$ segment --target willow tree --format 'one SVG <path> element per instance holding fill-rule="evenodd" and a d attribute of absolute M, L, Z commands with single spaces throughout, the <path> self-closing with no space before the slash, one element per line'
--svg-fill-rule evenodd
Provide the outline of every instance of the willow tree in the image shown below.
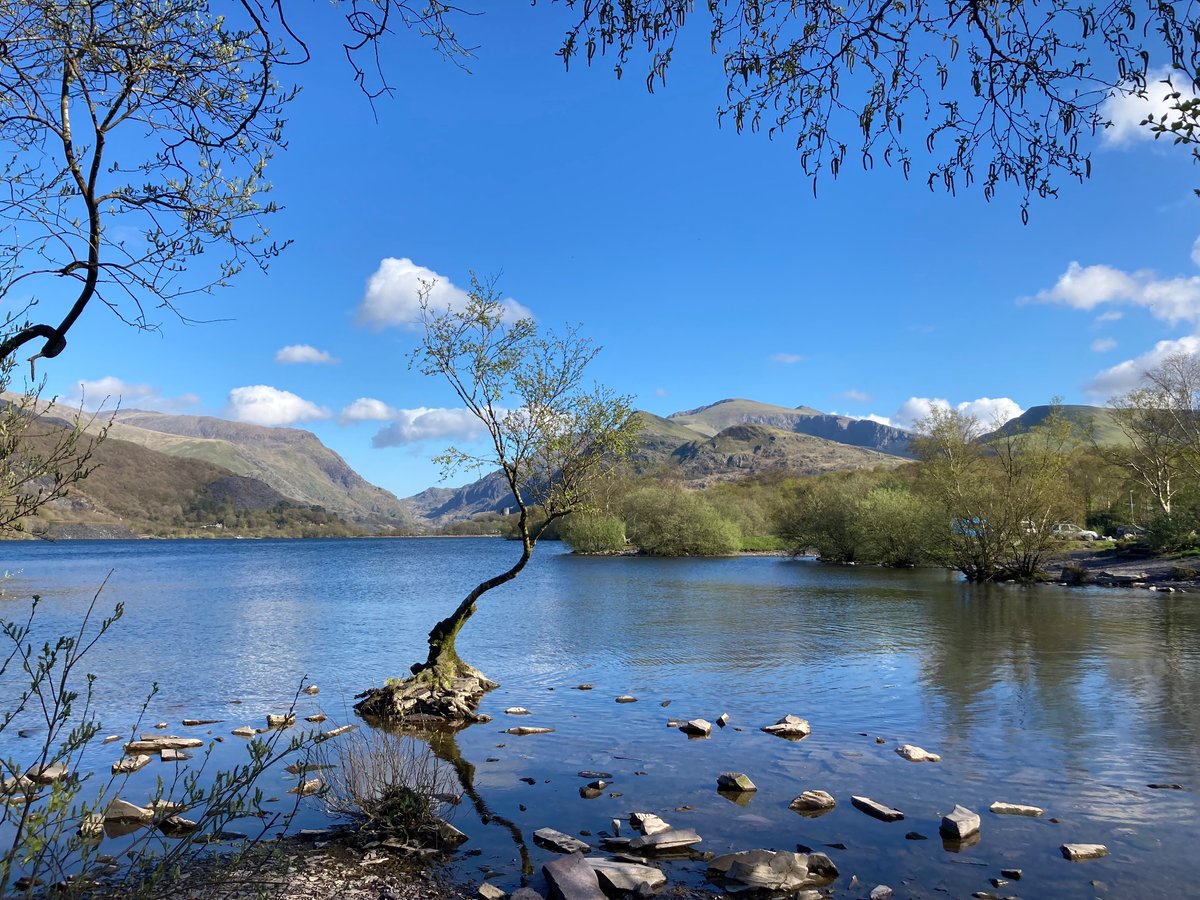
<path fill-rule="evenodd" d="M 442 377 L 481 426 L 484 450 L 450 448 L 438 458 L 445 478 L 461 471 L 498 470 L 510 492 L 515 508 L 520 554 L 509 568 L 481 582 L 429 631 L 427 660 L 411 667 L 413 677 L 365 692 L 355 709 L 364 714 L 393 719 L 419 712 L 450 719 L 469 718 L 480 696 L 495 685 L 457 655 L 456 638 L 477 609 L 477 602 L 488 592 L 515 579 L 527 565 L 547 527 L 566 516 L 591 508 L 592 491 L 633 448 L 638 429 L 630 398 L 584 380 L 585 370 L 601 349 L 572 326 L 561 333 L 543 332 L 531 317 L 513 317 L 492 282 L 473 278 L 465 303 L 438 309 L 430 303 L 432 284 L 426 284 L 421 301 L 423 337 L 412 363 L 425 375 Z"/>

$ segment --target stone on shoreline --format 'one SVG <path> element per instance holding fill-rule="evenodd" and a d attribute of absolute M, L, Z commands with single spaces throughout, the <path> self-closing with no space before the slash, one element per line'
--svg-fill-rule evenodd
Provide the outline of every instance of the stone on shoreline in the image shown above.
<path fill-rule="evenodd" d="M 580 853 L 573 853 L 543 864 L 543 873 L 546 879 L 551 896 L 557 900 L 605 900 L 605 896 L 600 888 L 597 874 Z"/>
<path fill-rule="evenodd" d="M 778 736 L 791 739 L 801 739 L 808 736 L 811 732 L 811 727 L 808 720 L 790 714 L 785 716 L 772 725 L 761 727 L 761 731 Z"/>
<path fill-rule="evenodd" d="M 903 758 L 913 762 L 941 762 L 940 755 L 927 751 L 920 747 L 908 744 L 904 744 L 896 748 L 895 752 Z"/>
<path fill-rule="evenodd" d="M 667 880 L 665 874 L 658 868 L 643 864 L 592 857 L 584 859 L 595 872 L 602 884 L 606 884 L 613 891 L 625 893 L 635 893 L 642 896 L 659 891 L 666 885 Z"/>
<path fill-rule="evenodd" d="M 708 862 L 707 876 L 714 880 L 732 882 L 740 889 L 776 892 L 793 892 L 812 883 L 806 854 L 783 851 L 756 849 L 721 855 Z"/>
<path fill-rule="evenodd" d="M 939 832 L 943 838 L 956 841 L 965 841 L 971 836 L 979 833 L 981 824 L 980 816 L 968 809 L 956 804 L 952 812 L 944 816 L 941 821 Z"/>
<path fill-rule="evenodd" d="M 408 722 L 418 716 L 426 717 L 439 722 L 489 722 L 491 717 L 477 713 L 476 708 L 485 693 L 500 686 L 473 668 L 460 663 L 458 677 L 450 678 L 448 686 L 430 677 L 430 672 L 421 672 L 401 681 L 390 680 L 384 687 L 371 688 L 357 695 L 354 710 L 364 717 L 390 722 Z"/>
<path fill-rule="evenodd" d="M 873 817 L 886 821 L 897 821 L 904 819 L 904 814 L 900 811 L 863 796 L 852 796 L 852 804 L 861 811 Z"/>
<path fill-rule="evenodd" d="M 1006 803 L 1007 802 L 996 801 L 990 805 L 989 809 L 993 814 L 1010 815 L 1016 815 L 1032 817 L 1039 817 L 1043 815 L 1044 810 L 1036 806 Z"/>
<path fill-rule="evenodd" d="M 497 886 L 485 881 L 478 886 L 476 894 L 482 900 L 503 900 L 508 897 L 507 892 Z"/>

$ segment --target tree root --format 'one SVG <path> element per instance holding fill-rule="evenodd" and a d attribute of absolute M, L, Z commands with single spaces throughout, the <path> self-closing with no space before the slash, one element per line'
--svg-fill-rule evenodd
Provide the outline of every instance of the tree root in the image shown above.
<path fill-rule="evenodd" d="M 499 686 L 474 668 L 455 658 L 419 670 L 412 676 L 403 680 L 391 679 L 383 687 L 371 688 L 356 696 L 355 710 L 359 715 L 395 724 L 442 723 L 474 723 L 490 721 L 490 716 L 477 713 L 476 708 L 485 693 Z"/>

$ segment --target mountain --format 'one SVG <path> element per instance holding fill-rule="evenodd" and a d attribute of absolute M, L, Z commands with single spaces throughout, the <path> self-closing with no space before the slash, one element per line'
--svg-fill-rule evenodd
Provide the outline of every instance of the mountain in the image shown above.
<path fill-rule="evenodd" d="M 109 436 L 174 457 L 206 461 L 241 476 L 255 478 L 297 503 L 322 507 L 353 523 L 373 530 L 410 531 L 413 519 L 404 503 L 389 492 L 366 481 L 312 433 L 299 429 L 266 427 L 201 416 L 179 416 L 136 410 L 124 410 L 117 412 Z"/>
<path fill-rule="evenodd" d="M 1001 436 L 1022 432 L 1043 423 L 1055 410 L 1071 422 L 1073 437 L 1081 442 L 1120 446 L 1129 444 L 1129 440 L 1116 423 L 1112 409 L 1085 405 L 1063 405 L 1054 406 L 1045 405 L 1032 407 L 1019 416 L 1006 422 L 1000 428 L 981 436 L 980 440 L 986 442 Z"/>
<path fill-rule="evenodd" d="M 913 434 L 902 429 L 868 420 L 822 413 L 809 407 L 788 408 L 742 399 L 726 399 L 710 405 L 670 415 L 668 420 L 710 437 L 731 426 L 745 424 L 762 425 L 906 458 L 911 458 L 909 443 Z"/>
<path fill-rule="evenodd" d="M 909 433 L 889 426 L 823 414 L 806 406 L 793 409 L 743 400 L 724 400 L 711 405 L 662 417 L 643 411 L 636 412 L 641 428 L 639 445 L 630 456 L 630 467 L 635 474 L 677 479 L 690 488 L 703 488 L 718 482 L 736 480 L 772 471 L 808 476 L 838 470 L 899 466 L 908 459 Z M 496 472 L 459 489 L 430 488 L 406 500 L 416 517 L 433 525 L 442 525 L 486 512 L 503 512 L 514 504 L 503 478 Z"/>

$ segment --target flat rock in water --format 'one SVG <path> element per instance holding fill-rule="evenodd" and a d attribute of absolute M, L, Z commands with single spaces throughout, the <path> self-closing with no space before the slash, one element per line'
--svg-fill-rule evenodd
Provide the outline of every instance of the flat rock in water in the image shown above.
<path fill-rule="evenodd" d="M 352 724 L 348 724 L 323 732 L 322 737 L 326 739 L 332 738 L 356 729 L 358 725 Z"/>
<path fill-rule="evenodd" d="M 477 896 L 482 900 L 504 900 L 508 895 L 504 890 L 488 882 L 483 882 L 477 889 Z"/>
<path fill-rule="evenodd" d="M 199 827 L 197 822 L 176 815 L 172 815 L 159 822 L 157 826 L 162 833 L 169 837 L 180 837 L 195 832 Z"/>
<path fill-rule="evenodd" d="M 746 774 L 738 772 L 727 772 L 719 775 L 717 781 L 717 789 L 721 791 L 736 792 L 754 792 L 759 789 Z"/>
<path fill-rule="evenodd" d="M 279 729 L 292 727 L 296 721 L 296 713 L 288 713 L 286 714 L 268 714 L 266 717 L 267 723 L 267 727 L 271 729 Z"/>
<path fill-rule="evenodd" d="M 320 692 L 320 688 L 315 684 L 311 684 L 302 689 L 304 694 L 311 695 L 315 695 Z"/>
<path fill-rule="evenodd" d="M 884 821 L 896 821 L 904 819 L 904 815 L 901 811 L 888 807 L 869 798 L 860 796 L 852 796 L 852 804 L 861 811 L 869 815 Z"/>
<path fill-rule="evenodd" d="M 112 764 L 111 771 L 113 775 L 128 774 L 138 771 L 148 765 L 151 759 L 150 755 L 141 754 L 137 755 L 123 757 Z"/>
<path fill-rule="evenodd" d="M 535 842 L 542 846 L 560 853 L 568 854 L 586 852 L 591 851 L 591 846 L 585 842 L 576 838 L 551 828 L 545 827 L 535 831 L 533 835 Z"/>
<path fill-rule="evenodd" d="M 870 900 L 890 900 L 894 895 L 894 891 L 890 886 L 884 885 L 878 885 L 871 890 L 869 896 Z"/>
<path fill-rule="evenodd" d="M 517 706 L 518 707 L 511 707 L 504 710 L 504 713 L 508 715 L 530 715 L 530 711 L 526 708 Z"/>
<path fill-rule="evenodd" d="M 974 835 L 979 833 L 981 824 L 980 816 L 968 809 L 956 804 L 952 812 L 942 818 L 939 831 L 942 837 L 955 841 L 962 841 Z"/>
<path fill-rule="evenodd" d="M 516 735 L 528 735 L 550 733 L 554 732 L 554 728 L 545 727 L 523 726 L 517 726 L 502 731 L 501 733 Z"/>
<path fill-rule="evenodd" d="M 305 721 L 312 723 L 319 723 L 324 722 L 328 717 L 324 714 L 319 712 L 305 717 Z"/>
<path fill-rule="evenodd" d="M 630 703 L 637 702 L 637 698 L 630 695 L 621 695 L 616 698 L 614 702 L 621 703 Z"/>
<path fill-rule="evenodd" d="M 613 777 L 612 773 L 588 770 L 582 770 L 577 773 L 579 778 L 596 779 L 612 779 Z"/>
<path fill-rule="evenodd" d="M 761 731 L 778 736 L 794 739 L 806 738 L 811 732 L 811 727 L 808 720 L 790 714 L 785 716 L 772 725 L 761 727 Z"/>
<path fill-rule="evenodd" d="M 36 784 L 47 785 L 66 778 L 69 774 L 68 768 L 59 762 L 54 764 L 40 765 L 32 767 L 25 773 L 27 778 Z"/>
<path fill-rule="evenodd" d="M 671 830 L 671 825 L 654 813 L 634 812 L 629 817 L 631 827 L 643 835 L 648 835 Z"/>
<path fill-rule="evenodd" d="M 692 829 L 682 829 L 672 828 L 667 830 L 644 835 L 629 842 L 629 849 L 636 852 L 658 852 L 689 847 L 702 841 L 701 837 Z"/>
<path fill-rule="evenodd" d="M 551 896 L 557 900 L 605 900 L 605 896 L 600 887 L 596 873 L 580 853 L 573 853 L 551 861 L 542 866 Z"/>
<path fill-rule="evenodd" d="M 511 900 L 544 900 L 541 894 L 529 887 L 521 887 L 512 893 Z"/>
<path fill-rule="evenodd" d="M 119 798 L 114 798 L 107 807 L 104 816 L 105 822 L 132 822 L 147 823 L 153 820 L 154 816 L 153 810 L 135 805 Z"/>
<path fill-rule="evenodd" d="M 1010 815 L 1016 815 L 1032 817 L 1039 817 L 1043 815 L 1044 809 L 1035 806 L 1018 804 L 1013 804 L 997 801 L 990 805 L 989 809 L 993 814 Z"/>
<path fill-rule="evenodd" d="M 929 752 L 915 745 L 905 744 L 896 748 L 895 752 L 905 759 L 915 762 L 941 762 L 940 755 Z"/>
<path fill-rule="evenodd" d="M 789 804 L 789 808 L 801 812 L 825 811 L 836 807 L 836 800 L 828 792 L 817 790 L 807 790 L 798 796 Z"/>
<path fill-rule="evenodd" d="M 810 883 L 807 854 L 757 849 L 718 856 L 709 862 L 707 874 L 710 878 L 731 882 L 748 889 L 791 893 Z"/>
<path fill-rule="evenodd" d="M 182 719 L 182 725 L 186 727 L 194 727 L 220 723 L 224 720 L 202 719 Z"/>
<path fill-rule="evenodd" d="M 665 887 L 667 879 L 663 872 L 655 867 L 637 863 L 597 858 L 586 858 L 586 862 L 595 872 L 601 883 L 618 892 L 644 894 L 656 892 Z"/>
<path fill-rule="evenodd" d="M 730 717 L 728 713 L 723 713 L 716 719 L 716 723 L 719 727 L 723 728 L 727 726 L 730 720 Z"/>
<path fill-rule="evenodd" d="M 181 750 L 176 750 L 167 748 L 160 751 L 160 759 L 164 762 L 179 762 L 191 759 L 191 754 Z"/>
<path fill-rule="evenodd" d="M 253 726 L 241 726 L 240 727 L 233 729 L 231 733 L 236 736 L 250 738 L 254 737 L 259 732 Z"/>
<path fill-rule="evenodd" d="M 322 786 L 322 781 L 319 779 L 311 779 L 307 780 L 303 780 L 296 786 L 288 790 L 288 794 L 297 794 L 301 796 L 307 796 L 318 792 Z"/>
<path fill-rule="evenodd" d="M 685 722 L 678 726 L 679 730 L 691 736 L 703 736 L 707 737 L 712 732 L 712 724 L 703 719 L 694 719 Z"/>
<path fill-rule="evenodd" d="M 158 753 L 165 749 L 179 750 L 202 747 L 205 742 L 200 738 L 187 738 L 169 735 L 158 736 L 143 734 L 140 740 L 125 743 L 125 751 L 128 755 L 147 752 L 152 753 Z"/>
<path fill-rule="evenodd" d="M 1108 855 L 1108 848 L 1102 844 L 1063 844 L 1059 850 L 1067 860 L 1078 861 L 1101 858 Z"/>

